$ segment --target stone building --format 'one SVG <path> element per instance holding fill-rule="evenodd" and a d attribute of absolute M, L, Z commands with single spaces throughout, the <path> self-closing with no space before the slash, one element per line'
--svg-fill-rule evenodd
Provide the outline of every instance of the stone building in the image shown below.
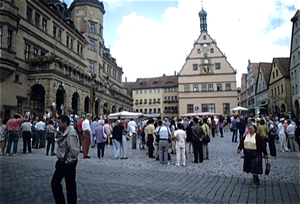
<path fill-rule="evenodd" d="M 255 96 L 256 90 L 256 82 L 258 77 L 259 63 L 251 63 L 249 59 L 248 61 L 247 72 L 247 107 L 249 110 L 249 114 L 251 115 L 255 115 L 255 108 L 256 100 Z"/>
<path fill-rule="evenodd" d="M 300 10 L 297 10 L 297 11 L 294 16 L 291 20 L 293 22 L 292 33 L 291 42 L 290 63 L 290 73 L 291 79 L 292 97 L 293 109 L 295 114 L 299 116 L 300 116 L 300 65 L 300 45 L 299 47 L 300 41 Z"/>
<path fill-rule="evenodd" d="M 226 115 L 231 114 L 230 108 L 231 109 L 237 106 L 237 101 L 236 72 L 227 60 L 226 56 L 221 51 L 215 42 L 208 33 L 206 19 L 207 13 L 202 9 L 199 13 L 201 34 L 195 43 L 180 72 L 178 77 L 179 111 L 179 115 L 196 112 L 194 108 L 199 107 L 199 112 L 211 112 Z"/>
<path fill-rule="evenodd" d="M 239 86 L 237 89 L 237 106 L 241 106 L 241 89 Z"/>
<path fill-rule="evenodd" d="M 241 83 L 241 91 L 240 104 L 241 106 L 246 108 L 248 107 L 247 102 L 247 74 L 242 73 L 244 74 L 242 74 Z"/>
<path fill-rule="evenodd" d="M 255 96 L 256 100 L 256 104 L 255 105 L 256 109 L 255 111 L 256 115 L 260 114 L 267 115 L 269 114 L 269 108 L 268 110 L 269 102 L 269 85 L 268 83 L 272 66 L 272 63 L 259 63 L 259 68 L 258 77 L 255 90 L 256 90 Z"/>
<path fill-rule="evenodd" d="M 51 111 L 52 102 L 56 102 L 56 107 L 58 111 L 63 103 L 65 112 L 73 112 L 80 115 L 89 112 L 98 115 L 121 110 L 132 110 L 132 98 L 126 94 L 122 81 L 122 68 L 118 67 L 116 61 L 109 53 L 109 49 L 105 48 L 103 41 L 103 16 L 105 12 L 102 1 L 94 0 L 74 0 L 69 8 L 58 0 L 32 0 L 24 1 L 2 0 L 0 6 L 0 113 L 0 117 L 9 118 L 16 112 L 23 114 L 27 111 L 32 111 L 39 115 L 44 115 L 45 111 Z"/>
<path fill-rule="evenodd" d="M 292 106 L 291 81 L 290 76 L 290 69 L 289 71 L 290 66 L 289 63 L 290 59 L 288 58 L 273 58 L 272 64 L 272 68 L 270 72 L 269 83 L 269 98 L 270 96 L 269 111 L 274 115 L 281 115 L 279 116 L 287 115 L 287 113 L 292 111 L 293 107 Z"/>
<path fill-rule="evenodd" d="M 163 75 L 162 77 L 148 78 L 138 78 L 134 84 L 131 89 L 132 91 L 132 96 L 134 101 L 134 105 L 133 109 L 137 112 L 140 112 L 146 114 L 161 114 L 162 117 L 173 117 L 178 116 L 178 86 L 177 82 L 178 80 L 177 75 L 169 76 Z"/>

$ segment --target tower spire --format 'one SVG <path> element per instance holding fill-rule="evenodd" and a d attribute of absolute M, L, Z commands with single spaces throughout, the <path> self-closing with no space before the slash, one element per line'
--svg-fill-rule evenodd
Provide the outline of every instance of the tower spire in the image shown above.
<path fill-rule="evenodd" d="M 204 11 L 203 6 L 203 0 L 201 0 L 202 8 L 202 9 L 198 14 L 200 18 L 200 29 L 202 34 L 203 30 L 205 32 L 207 32 L 207 26 L 206 19 L 207 13 L 208 12 Z"/>

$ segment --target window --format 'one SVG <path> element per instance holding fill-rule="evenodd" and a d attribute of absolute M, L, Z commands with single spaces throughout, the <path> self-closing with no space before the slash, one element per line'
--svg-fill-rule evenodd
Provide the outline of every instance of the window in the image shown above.
<path fill-rule="evenodd" d="M 190 90 L 190 86 L 189 85 L 185 85 L 185 92 L 189 92 Z"/>
<path fill-rule="evenodd" d="M 94 35 L 95 31 L 95 24 L 90 24 L 90 33 L 93 33 Z"/>
<path fill-rule="evenodd" d="M 143 112 L 141 108 L 140 110 L 141 114 Z"/>
<path fill-rule="evenodd" d="M 193 113 L 194 111 L 194 109 L 193 104 L 187 104 L 187 113 Z"/>
<path fill-rule="evenodd" d="M 56 38 L 56 34 L 57 30 L 56 26 L 53 26 L 53 37 Z"/>
<path fill-rule="evenodd" d="M 61 41 L 61 30 L 59 30 L 58 33 L 58 41 Z"/>
<path fill-rule="evenodd" d="M 209 108 L 208 112 L 215 113 L 215 104 L 208 104 L 208 110 Z"/>
<path fill-rule="evenodd" d="M 45 52 L 41 51 L 41 56 L 45 56 Z"/>
<path fill-rule="evenodd" d="M 196 92 L 198 91 L 198 84 L 194 84 L 193 87 L 193 91 Z"/>
<path fill-rule="evenodd" d="M 214 48 L 211 48 L 210 51 L 210 53 L 214 53 Z"/>
<path fill-rule="evenodd" d="M 197 53 L 200 54 L 201 54 L 201 50 L 199 49 L 197 49 Z"/>
<path fill-rule="evenodd" d="M 273 73 L 273 78 L 275 78 L 275 73 L 273 71 L 272 75 Z"/>
<path fill-rule="evenodd" d="M 203 35 L 203 40 L 206 40 L 206 35 Z"/>
<path fill-rule="evenodd" d="M 293 85 L 292 90 L 293 96 L 295 93 L 294 86 Z"/>
<path fill-rule="evenodd" d="M 89 72 L 94 73 L 94 63 L 90 62 L 89 63 Z"/>
<path fill-rule="evenodd" d="M 2 35 L 3 29 L 4 28 L 0 27 L 0 47 L 2 47 Z"/>
<path fill-rule="evenodd" d="M 73 39 L 71 37 L 71 42 L 70 47 L 71 45 L 71 50 L 73 50 Z"/>
<path fill-rule="evenodd" d="M 27 8 L 27 13 L 26 14 L 27 20 L 31 22 L 32 14 L 32 9 L 28 7 Z"/>
<path fill-rule="evenodd" d="M 153 94 L 156 94 L 156 89 L 153 89 Z"/>
<path fill-rule="evenodd" d="M 277 87 L 278 91 L 278 95 L 280 95 L 280 91 L 279 86 Z"/>
<path fill-rule="evenodd" d="M 11 49 L 12 39 L 12 32 L 13 31 L 9 30 L 7 32 L 7 41 L 8 49 Z"/>
<path fill-rule="evenodd" d="M 1 0 L 0 3 L 0 8 L 4 7 L 3 6 L 3 0 Z"/>
<path fill-rule="evenodd" d="M 281 84 L 281 93 L 283 93 L 283 84 Z"/>
<path fill-rule="evenodd" d="M 209 91 L 213 91 L 213 84 L 208 84 L 208 89 Z"/>
<path fill-rule="evenodd" d="M 101 37 L 102 32 L 102 28 L 100 24 L 99 29 L 99 34 Z"/>
<path fill-rule="evenodd" d="M 208 112 L 208 104 L 202 104 L 202 112 Z"/>
<path fill-rule="evenodd" d="M 95 42 L 91 40 L 90 41 L 90 50 L 96 51 L 95 50 Z"/>
<path fill-rule="evenodd" d="M 38 49 L 34 47 L 33 50 L 33 57 L 37 57 L 38 55 Z"/>
<path fill-rule="evenodd" d="M 17 104 L 17 112 L 20 114 L 22 114 L 22 101 L 19 101 L 18 99 Z"/>
<path fill-rule="evenodd" d="M 136 89 L 135 94 L 138 95 L 138 90 L 137 91 Z"/>
<path fill-rule="evenodd" d="M 147 104 L 147 99 L 144 99 L 144 104 Z"/>
<path fill-rule="evenodd" d="M 221 69 L 221 64 L 219 63 L 215 63 L 215 69 Z"/>
<path fill-rule="evenodd" d="M 138 110 L 137 108 L 135 112 L 138 112 Z"/>
<path fill-rule="evenodd" d="M 47 24 L 47 20 L 43 18 L 42 23 L 42 28 L 44 32 L 46 32 Z"/>
<path fill-rule="evenodd" d="M 66 46 L 69 47 L 69 36 L 67 36 L 66 39 Z"/>
<path fill-rule="evenodd" d="M 230 84 L 226 84 L 226 91 L 230 91 L 231 89 L 231 84 L 229 83 Z"/>
<path fill-rule="evenodd" d="M 157 89 L 157 93 L 160 93 L 160 89 Z"/>
<path fill-rule="evenodd" d="M 77 52 L 79 55 L 79 47 L 80 47 L 78 43 L 77 45 Z"/>
<path fill-rule="evenodd" d="M 198 70 L 198 65 L 197 64 L 193 64 L 193 68 L 194 72 L 196 70 Z"/>
<path fill-rule="evenodd" d="M 276 70 L 276 76 L 278 76 L 278 70 Z"/>
<path fill-rule="evenodd" d="M 147 109 L 144 109 L 144 112 L 147 113 Z"/>
<path fill-rule="evenodd" d="M 147 94 L 147 90 L 144 90 L 144 94 Z"/>
<path fill-rule="evenodd" d="M 217 91 L 222 91 L 222 84 L 217 84 Z"/>
<path fill-rule="evenodd" d="M 81 45 L 81 50 L 80 55 L 82 58 L 83 54 L 83 47 Z"/>
<path fill-rule="evenodd" d="M 293 72 L 291 72 L 291 78 L 293 81 Z"/>
<path fill-rule="evenodd" d="M 40 15 L 37 13 L 35 13 L 35 26 L 39 27 Z"/>
<path fill-rule="evenodd" d="M 293 64 L 295 64 L 296 63 L 295 58 L 295 56 L 293 56 Z"/>
<path fill-rule="evenodd" d="M 223 114 L 226 115 L 230 115 L 230 104 L 228 103 L 224 103 L 223 106 Z"/>
<path fill-rule="evenodd" d="M 152 94 L 152 89 L 150 89 L 149 92 L 149 94 Z"/>
<path fill-rule="evenodd" d="M 143 90 L 140 90 L 140 94 L 143 94 Z"/>
<path fill-rule="evenodd" d="M 207 85 L 206 84 L 202 84 L 202 91 L 205 92 L 207 91 Z"/>

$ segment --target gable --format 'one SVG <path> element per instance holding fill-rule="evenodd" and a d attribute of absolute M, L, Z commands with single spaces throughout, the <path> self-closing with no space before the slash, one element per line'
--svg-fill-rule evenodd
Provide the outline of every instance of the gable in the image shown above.
<path fill-rule="evenodd" d="M 289 58 L 273 58 L 272 67 L 270 74 L 269 83 L 269 85 L 278 80 L 284 77 L 290 77 L 289 66 Z"/>
<path fill-rule="evenodd" d="M 265 79 L 263 68 L 263 67 L 260 63 L 259 69 L 258 76 L 256 84 L 256 94 L 264 91 L 268 89 L 268 85 Z"/>

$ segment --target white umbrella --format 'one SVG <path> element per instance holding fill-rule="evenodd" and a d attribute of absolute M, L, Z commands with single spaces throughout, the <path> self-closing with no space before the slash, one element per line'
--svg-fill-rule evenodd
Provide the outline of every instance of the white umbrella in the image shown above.
<path fill-rule="evenodd" d="M 247 111 L 248 109 L 244 107 L 239 106 L 237 107 L 236 107 L 230 110 L 233 111 Z"/>
<path fill-rule="evenodd" d="M 109 118 L 118 117 L 137 118 L 141 116 L 143 116 L 143 114 L 141 113 L 137 113 L 125 111 L 121 111 L 123 112 L 120 112 L 109 114 L 108 118 L 109 116 Z"/>

